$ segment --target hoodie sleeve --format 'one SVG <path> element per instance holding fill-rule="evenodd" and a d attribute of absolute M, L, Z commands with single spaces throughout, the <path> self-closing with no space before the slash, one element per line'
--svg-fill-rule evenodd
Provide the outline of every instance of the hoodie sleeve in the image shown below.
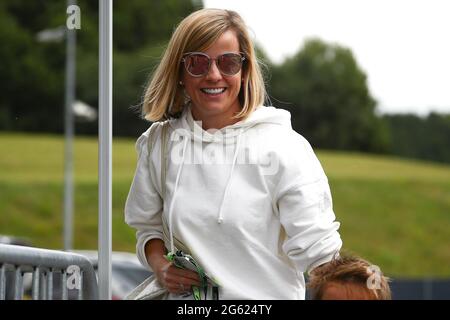
<path fill-rule="evenodd" d="M 163 239 L 162 224 L 162 215 L 163 205 L 162 200 L 154 185 L 154 181 L 152 180 L 149 165 L 147 145 L 149 130 L 136 141 L 136 148 L 138 155 L 137 167 L 131 187 L 126 201 L 125 210 L 125 222 L 129 225 L 137 230 L 136 234 L 137 242 L 136 249 L 138 258 L 142 265 L 148 268 L 152 271 L 145 254 L 145 244 L 150 240 L 155 238 L 159 239 Z M 157 136 L 155 131 L 155 142 Z"/>
<path fill-rule="evenodd" d="M 320 163 L 310 145 L 302 136 L 296 134 L 294 141 L 290 145 L 289 157 L 282 174 L 276 199 L 281 223 L 285 230 L 287 236 L 283 244 L 282 249 L 295 265 L 298 271 L 303 273 L 331 260 L 335 254 L 339 252 L 342 242 L 338 231 L 340 224 L 335 221 L 335 215 L 333 211 L 331 194 L 327 178 Z"/>

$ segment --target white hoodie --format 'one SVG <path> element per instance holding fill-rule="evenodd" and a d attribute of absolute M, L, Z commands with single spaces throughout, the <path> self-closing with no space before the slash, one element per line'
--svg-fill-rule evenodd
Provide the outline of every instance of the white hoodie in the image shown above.
<path fill-rule="evenodd" d="M 202 129 L 200 124 L 194 121 L 189 107 L 185 108 L 180 118 L 169 121 L 168 157 L 165 200 L 161 200 L 161 131 L 159 126 L 155 134 L 150 166 L 147 147 L 149 129 L 137 140 L 136 147 L 139 157 L 136 171 L 125 208 L 126 223 L 137 230 L 137 255 L 142 264 L 149 268 L 144 250 L 145 243 L 154 238 L 163 239 L 161 213 L 169 223 L 171 237 L 184 242 L 191 254 L 220 285 L 220 299 L 305 299 L 305 284 L 303 273 L 331 260 L 340 249 L 342 244 L 332 206 L 331 195 L 327 178 L 309 143 L 291 128 L 290 112 L 272 107 L 260 106 L 246 119 L 211 133 Z M 170 251 L 174 243 L 165 243 Z"/>

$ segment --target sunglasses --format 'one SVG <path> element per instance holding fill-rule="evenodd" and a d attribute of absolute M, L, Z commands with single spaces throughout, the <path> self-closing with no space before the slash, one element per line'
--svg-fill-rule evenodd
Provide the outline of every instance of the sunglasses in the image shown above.
<path fill-rule="evenodd" d="M 209 72 L 211 65 L 211 61 L 216 60 L 216 65 L 221 73 L 226 76 L 231 76 L 237 74 L 241 69 L 246 56 L 240 53 L 225 53 L 219 56 L 215 59 L 210 58 L 207 54 L 199 52 L 190 52 L 183 55 L 182 61 L 184 64 L 186 70 L 191 76 L 196 77 L 200 77 L 205 76 Z"/>

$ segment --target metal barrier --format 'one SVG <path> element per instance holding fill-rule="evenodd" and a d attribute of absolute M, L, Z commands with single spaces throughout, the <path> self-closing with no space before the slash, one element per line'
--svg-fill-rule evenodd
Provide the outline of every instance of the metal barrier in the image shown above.
<path fill-rule="evenodd" d="M 79 254 L 71 253 L 60 251 L 10 245 L 0 244 L 0 300 L 11 299 L 20 300 L 24 299 L 24 293 L 34 300 L 65 300 L 69 299 L 88 300 L 94 300 L 98 299 L 98 290 L 96 274 L 92 265 L 88 258 Z"/>

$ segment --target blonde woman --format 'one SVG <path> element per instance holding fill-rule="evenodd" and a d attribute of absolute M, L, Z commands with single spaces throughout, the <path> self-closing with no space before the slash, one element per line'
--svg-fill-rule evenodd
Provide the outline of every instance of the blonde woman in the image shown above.
<path fill-rule="evenodd" d="M 137 254 L 142 264 L 154 272 L 160 286 L 167 289 L 170 299 L 193 299 L 190 288 L 203 284 L 198 272 L 178 268 L 166 258 L 167 253 L 179 250 L 191 255 L 209 278 L 208 285 L 219 284 L 218 295 L 221 299 L 305 299 L 304 273 L 331 260 L 340 249 L 342 244 L 334 214 L 327 178 L 309 143 L 292 129 L 289 112 L 264 105 L 265 87 L 252 42 L 242 18 L 234 11 L 205 8 L 193 13 L 182 21 L 176 29 L 146 91 L 143 106 L 143 113 L 146 119 L 153 122 L 152 127 L 137 140 L 138 164 L 125 209 L 126 222 L 137 230 Z M 166 126 L 169 138 L 165 142 L 163 122 Z M 162 150 L 167 150 L 167 156 L 160 157 Z M 209 296 L 206 289 L 204 299 Z"/>

